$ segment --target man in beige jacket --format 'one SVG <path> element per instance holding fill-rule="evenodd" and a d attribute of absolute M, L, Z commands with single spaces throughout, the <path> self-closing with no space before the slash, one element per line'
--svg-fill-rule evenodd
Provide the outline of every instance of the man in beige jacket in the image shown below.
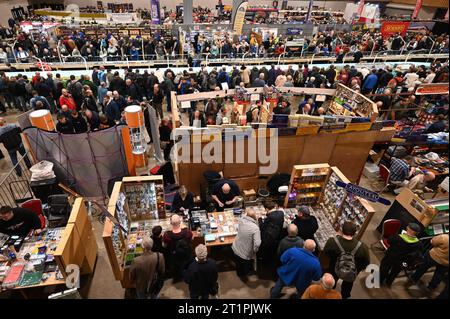
<path fill-rule="evenodd" d="M 436 289 L 439 284 L 443 279 L 445 274 L 448 270 L 449 264 L 449 234 L 443 234 L 436 236 L 431 240 L 432 248 L 424 254 L 424 262 L 416 271 L 411 277 L 412 282 L 417 282 L 430 267 L 435 266 L 435 270 L 432 278 L 428 285 L 427 289 L 431 291 L 432 290 Z"/>
<path fill-rule="evenodd" d="M 130 281 L 135 285 L 136 291 L 137 299 L 149 299 L 147 298 L 156 299 L 158 296 L 159 292 L 152 292 L 150 287 L 157 272 L 160 277 L 164 277 L 165 262 L 164 257 L 161 253 L 153 252 L 152 253 L 153 241 L 150 237 L 144 237 L 142 241 L 142 246 L 144 253 L 140 256 L 134 259 L 129 271 Z"/>

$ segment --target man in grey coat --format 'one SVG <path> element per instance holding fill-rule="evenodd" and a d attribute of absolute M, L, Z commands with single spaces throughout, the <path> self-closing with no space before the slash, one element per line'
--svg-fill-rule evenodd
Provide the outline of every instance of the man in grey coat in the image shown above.
<path fill-rule="evenodd" d="M 279 246 L 278 247 L 277 254 L 279 257 L 288 249 L 293 247 L 302 248 L 303 248 L 304 243 L 303 239 L 298 236 L 297 237 L 298 231 L 297 225 L 290 223 L 287 230 L 288 232 L 288 236 L 284 237 L 280 242 Z"/>
<path fill-rule="evenodd" d="M 246 208 L 246 214 L 239 220 L 238 227 L 238 232 L 234 242 L 233 243 L 232 248 L 234 255 L 234 259 L 236 266 L 236 272 L 239 277 L 246 277 L 253 269 L 253 261 L 261 243 L 260 231 L 257 220 L 255 211 L 251 208 Z"/>

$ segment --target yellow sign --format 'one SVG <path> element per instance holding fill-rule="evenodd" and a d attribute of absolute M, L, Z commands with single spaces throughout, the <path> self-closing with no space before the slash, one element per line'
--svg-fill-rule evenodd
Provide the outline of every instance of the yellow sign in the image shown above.
<path fill-rule="evenodd" d="M 233 28 L 233 32 L 237 35 L 241 35 L 242 33 L 244 23 L 245 19 L 245 16 L 248 4 L 248 1 L 245 1 L 241 3 L 237 9 L 234 19 Z"/>

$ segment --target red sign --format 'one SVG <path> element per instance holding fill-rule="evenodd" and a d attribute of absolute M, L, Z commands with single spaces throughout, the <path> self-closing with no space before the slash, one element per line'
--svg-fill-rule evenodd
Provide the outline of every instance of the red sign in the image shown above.
<path fill-rule="evenodd" d="M 409 22 L 389 21 L 387 21 L 382 24 L 380 31 L 383 37 L 388 37 L 397 33 L 398 33 L 402 36 L 405 36 L 408 28 L 409 28 Z"/>
<path fill-rule="evenodd" d="M 419 86 L 416 90 L 415 94 L 418 95 L 448 95 L 449 93 L 449 84 L 447 83 L 441 83 L 437 84 L 424 84 Z"/>
<path fill-rule="evenodd" d="M 417 18 L 422 5 L 423 0 L 417 0 L 416 3 L 415 9 L 412 15 L 412 19 L 416 19 Z"/>

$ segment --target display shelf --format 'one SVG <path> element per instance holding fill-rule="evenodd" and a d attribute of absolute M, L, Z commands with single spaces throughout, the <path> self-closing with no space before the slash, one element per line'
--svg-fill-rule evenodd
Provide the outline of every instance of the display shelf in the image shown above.
<path fill-rule="evenodd" d="M 345 189 L 336 185 L 336 181 L 340 181 L 345 183 L 349 183 L 349 181 L 336 167 L 332 167 L 332 171 L 329 178 L 328 182 L 324 190 L 324 194 L 322 202 L 320 204 L 320 209 L 324 212 L 328 219 L 335 229 L 337 228 L 335 223 L 341 212 L 342 206 L 345 199 L 347 195 Z"/>
<path fill-rule="evenodd" d="M 313 165 L 295 165 L 292 171 L 288 192 L 285 199 L 285 207 L 306 204 L 315 204 L 319 202 L 323 192 L 323 188 L 328 178 L 330 171 L 330 166 L 327 164 L 315 164 Z"/>
<path fill-rule="evenodd" d="M 146 176 L 124 177 L 121 182 L 116 182 L 113 189 L 108 206 L 108 212 L 117 219 L 118 224 L 115 224 L 111 219 L 106 219 L 103 234 L 103 238 L 113 272 L 116 279 L 121 281 L 123 288 L 131 288 L 128 277 L 128 270 L 127 266 L 131 265 L 132 261 L 143 252 L 141 244 L 142 240 L 145 235 L 151 235 L 151 230 L 154 226 L 162 224 L 166 217 L 165 209 L 164 185 L 162 176 L 157 175 L 155 176 Z"/>
<path fill-rule="evenodd" d="M 321 209 L 312 209 L 312 210 L 311 214 L 316 217 L 318 224 L 319 227 L 317 232 L 315 233 L 314 237 L 317 244 L 319 250 L 322 251 L 328 239 L 332 237 L 336 236 L 337 233 L 332 224 L 330 223 L 329 218 Z"/>
<path fill-rule="evenodd" d="M 357 227 L 357 232 L 355 238 L 360 239 L 371 220 L 375 211 L 372 205 L 366 200 L 357 196 L 349 194 L 345 199 L 342 211 L 335 226 L 335 229 L 339 229 L 345 221 L 353 221 Z"/>

